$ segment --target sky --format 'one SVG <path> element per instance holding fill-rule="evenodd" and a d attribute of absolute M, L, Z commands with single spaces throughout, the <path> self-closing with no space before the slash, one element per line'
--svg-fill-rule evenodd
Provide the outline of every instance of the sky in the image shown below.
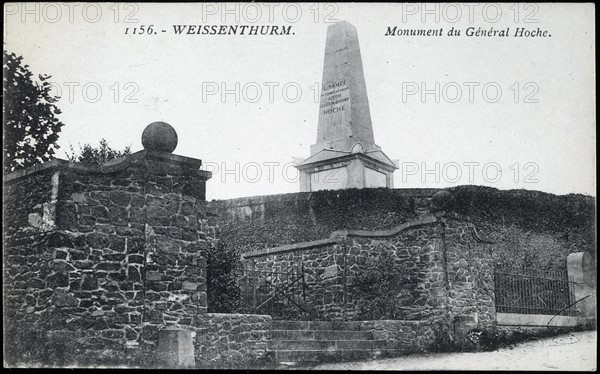
<path fill-rule="evenodd" d="M 501 189 L 528 189 L 560 194 L 596 194 L 595 63 L 594 4 L 336 4 L 267 4 L 45 3 L 25 4 L 7 3 L 4 10 L 4 49 L 22 56 L 34 74 L 50 74 L 64 126 L 60 134 L 58 156 L 65 159 L 69 148 L 106 139 L 113 148 L 141 150 L 141 132 L 153 121 L 166 121 L 177 130 L 179 141 L 175 154 L 202 159 L 206 170 L 214 171 L 207 185 L 207 200 L 299 191 L 298 174 L 293 166 L 295 158 L 308 158 L 310 145 L 316 142 L 321 79 L 327 27 L 336 21 L 347 20 L 357 28 L 376 144 L 401 167 L 394 173 L 396 188 L 443 188 L 467 184 L 485 185 Z M 234 25 L 291 27 L 289 35 L 175 35 L 173 25 Z M 398 30 L 442 30 L 441 36 L 384 35 L 396 26 Z M 459 36 L 447 36 L 451 29 L 462 31 Z M 514 37 L 520 27 L 527 36 Z M 496 36 L 476 36 L 496 30 Z M 497 34 L 508 29 L 508 37 Z"/>

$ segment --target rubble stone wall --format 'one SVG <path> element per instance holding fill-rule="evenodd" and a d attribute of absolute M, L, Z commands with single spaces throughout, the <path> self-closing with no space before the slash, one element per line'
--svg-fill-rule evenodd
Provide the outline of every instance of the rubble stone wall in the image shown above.
<path fill-rule="evenodd" d="M 477 242 L 467 222 L 442 217 L 433 218 L 389 236 L 382 237 L 381 233 L 365 231 L 358 233 L 349 232 L 334 244 L 289 250 L 286 246 L 287 252 L 269 251 L 247 253 L 248 259 L 254 268 L 265 271 L 282 272 L 288 269 L 304 269 L 306 304 L 316 312 L 316 318 L 326 320 L 353 320 L 378 319 L 382 316 L 371 313 L 379 299 L 386 297 L 393 301 L 388 310 L 388 316 L 400 320 L 446 322 L 451 329 L 454 316 L 475 315 L 482 324 L 493 323 L 495 317 L 494 298 L 493 265 L 490 245 Z M 390 282 L 385 297 L 362 287 L 364 283 L 370 281 L 369 274 L 373 274 L 375 284 L 380 278 Z M 385 277 L 393 272 L 397 273 L 395 277 Z"/>
<path fill-rule="evenodd" d="M 11 175 L 5 182 L 4 199 L 7 203 L 5 278 L 5 321 L 9 331 L 15 335 L 15 360 L 54 365 L 78 364 L 83 365 L 110 365 L 147 359 L 157 342 L 158 329 L 173 325 L 190 327 L 195 316 L 206 311 L 206 261 L 201 251 L 213 243 L 214 227 L 209 227 L 207 209 L 204 197 L 205 172 L 199 170 L 199 161 L 162 152 L 141 151 L 103 167 L 63 162 L 54 162 Z"/>
<path fill-rule="evenodd" d="M 385 320 L 360 321 L 360 329 L 372 331 L 374 340 L 386 340 L 386 349 L 390 349 L 402 351 L 404 355 L 410 353 L 430 352 L 436 349 L 437 335 L 433 324 L 428 321 Z"/>
<path fill-rule="evenodd" d="M 271 317 L 267 315 L 231 314 L 206 313 L 195 325 L 193 329 L 196 333 L 195 340 L 195 348 L 196 366 L 200 368 L 245 368 L 269 362 L 271 321 Z"/>

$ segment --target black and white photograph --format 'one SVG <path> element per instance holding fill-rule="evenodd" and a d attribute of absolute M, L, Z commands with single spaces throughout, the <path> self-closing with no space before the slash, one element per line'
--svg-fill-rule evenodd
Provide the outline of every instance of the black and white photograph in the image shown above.
<path fill-rule="evenodd" d="M 596 90 L 595 3 L 260 3 L 7 2 L 3 4 L 3 365 L 4 369 L 62 368 L 222 370 L 474 370 L 597 371 Z"/>

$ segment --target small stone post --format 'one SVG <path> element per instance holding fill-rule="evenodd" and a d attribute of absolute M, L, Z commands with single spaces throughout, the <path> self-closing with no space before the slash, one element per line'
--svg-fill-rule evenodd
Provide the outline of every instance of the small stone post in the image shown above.
<path fill-rule="evenodd" d="M 193 337 L 194 332 L 187 330 L 172 328 L 166 328 L 159 332 L 158 346 L 156 352 L 157 366 L 161 368 L 177 369 L 182 368 L 195 368 Z"/>
<path fill-rule="evenodd" d="M 591 255 L 586 252 L 575 253 L 569 254 L 567 258 L 567 269 L 569 278 L 574 282 L 573 289 L 574 297 L 575 301 L 583 299 L 575 305 L 581 316 L 589 320 L 595 320 L 596 302 L 596 296 L 594 292 L 596 290 L 595 283 L 595 274 L 593 261 Z M 584 298 L 589 295 L 591 296 Z"/>

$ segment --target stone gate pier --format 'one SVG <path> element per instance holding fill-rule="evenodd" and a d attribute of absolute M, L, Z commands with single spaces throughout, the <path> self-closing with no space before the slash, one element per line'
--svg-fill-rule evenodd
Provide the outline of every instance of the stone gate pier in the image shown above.
<path fill-rule="evenodd" d="M 215 233 L 205 201 L 206 182 L 212 173 L 200 170 L 201 160 L 172 154 L 177 144 L 177 135 L 171 125 L 156 121 L 146 128 L 142 136 L 143 150 L 98 166 L 57 160 L 4 176 L 5 251 L 4 262 L 4 311 L 6 331 L 8 335 L 7 360 L 22 365 L 78 365 L 140 366 L 158 365 L 156 351 L 160 336 L 170 337 L 163 330 L 192 329 L 207 312 L 206 283 L 206 260 L 202 251 L 213 244 Z M 167 357 L 165 362 L 174 362 Z"/>

